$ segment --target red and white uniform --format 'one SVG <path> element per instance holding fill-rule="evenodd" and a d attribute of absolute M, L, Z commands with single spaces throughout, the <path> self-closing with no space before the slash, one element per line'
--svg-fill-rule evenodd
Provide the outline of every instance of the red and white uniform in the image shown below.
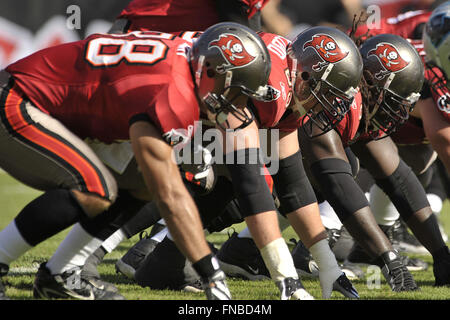
<path fill-rule="evenodd" d="M 129 31 L 144 31 L 155 30 L 167 32 L 177 32 L 185 30 L 204 30 L 220 21 L 216 6 L 215 0 L 197 0 L 193 1 L 181 0 L 134 0 L 123 10 L 118 17 L 128 19 L 131 23 L 129 27 Z M 248 6 L 247 14 L 249 19 L 258 11 L 263 7 L 268 0 L 240 0 Z"/>
<path fill-rule="evenodd" d="M 287 56 L 287 47 L 290 43 L 289 40 L 279 35 L 264 32 L 260 32 L 259 35 L 267 46 L 270 55 L 271 63 L 271 69 L 268 81 L 268 85 L 272 87 L 276 93 L 273 100 L 269 102 L 265 102 L 254 100 L 252 104 L 256 107 L 253 111 L 257 113 L 256 117 L 260 128 L 272 128 L 281 126 L 285 130 L 292 131 L 298 128 L 290 125 L 285 127 L 279 122 L 292 100 L 292 85 L 290 77 Z M 195 38 L 201 35 L 201 32 L 195 31 L 186 31 L 179 33 L 173 33 L 190 42 Z"/>
<path fill-rule="evenodd" d="M 281 36 L 274 34 L 261 32 L 259 35 L 267 46 L 271 60 L 271 71 L 269 76 L 268 85 L 272 87 L 276 93 L 274 99 L 270 102 L 252 101 L 256 109 L 260 128 L 272 128 L 282 126 L 279 122 L 292 100 L 292 86 L 288 64 L 287 55 L 287 47 L 290 43 L 289 40 Z M 292 128 L 291 132 L 297 128 Z"/>
<path fill-rule="evenodd" d="M 345 115 L 344 119 L 340 121 L 337 125 L 335 130 L 338 132 L 341 137 L 342 142 L 345 148 L 352 143 L 357 135 L 358 130 L 362 116 L 362 97 L 359 91 L 355 96 L 350 108 L 350 111 Z"/>
<path fill-rule="evenodd" d="M 8 157 L 0 157 L 0 165 L 8 172 L 30 186 L 43 190 L 58 188 L 74 189 L 95 194 L 113 200 L 117 194 L 117 184 L 108 168 L 82 139 L 89 138 L 107 143 L 129 139 L 129 121 L 135 117 L 142 117 L 155 125 L 167 142 L 174 143 L 188 139 L 193 131 L 194 122 L 199 119 L 199 108 L 185 51 L 189 43 L 170 34 L 136 32 L 128 35 L 111 35 L 95 34 L 84 40 L 56 46 L 39 51 L 6 67 L 14 82 L 0 83 L 0 122 L 1 149 L 8 152 Z M 131 187 L 137 189 L 140 181 Z"/>
<path fill-rule="evenodd" d="M 194 91 L 194 86 L 185 54 L 183 49 L 187 42 L 170 34 L 146 33 L 137 32 L 127 35 L 93 35 L 84 40 L 45 49 L 8 66 L 6 70 L 13 76 L 19 88 L 38 108 L 60 121 L 81 138 L 92 138 L 108 143 L 118 140 L 128 140 L 129 136 L 128 131 L 130 118 L 137 114 L 146 114 L 162 134 L 169 134 L 171 130 L 185 129 L 187 133 L 199 116 L 199 108 Z"/>
<path fill-rule="evenodd" d="M 273 100 L 269 102 L 253 101 L 254 110 L 260 128 L 279 128 L 279 123 L 282 117 L 290 103 L 292 98 L 292 85 L 289 76 L 289 69 L 287 59 L 287 47 L 290 41 L 283 37 L 275 34 L 260 32 L 259 35 L 267 46 L 271 60 L 271 70 L 268 81 L 268 85 L 272 87 L 276 93 Z M 201 35 L 201 32 L 193 31 L 186 31 L 176 34 L 186 40 L 189 41 Z M 266 168 L 266 180 L 269 186 L 272 191 L 273 183 L 271 177 Z M 287 131 L 294 131 L 298 127 L 280 124 Z"/>
<path fill-rule="evenodd" d="M 447 80 L 445 76 L 439 68 L 427 68 L 425 71 L 425 79 L 429 81 L 432 85 L 438 81 L 442 81 L 443 86 L 435 87 L 434 86 L 435 90 L 431 90 L 431 94 L 433 99 L 435 103 L 435 107 L 437 107 L 442 117 L 450 124 L 450 92 L 447 86 Z"/>

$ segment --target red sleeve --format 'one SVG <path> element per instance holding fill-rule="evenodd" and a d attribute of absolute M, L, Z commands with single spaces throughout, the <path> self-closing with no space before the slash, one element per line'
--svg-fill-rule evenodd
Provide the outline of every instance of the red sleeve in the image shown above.
<path fill-rule="evenodd" d="M 426 68 L 425 73 L 425 78 L 430 84 L 433 88 L 431 91 L 432 97 L 435 103 L 434 107 L 438 108 L 439 112 L 446 121 L 450 123 L 450 92 L 447 86 L 446 82 L 445 77 L 442 72 L 439 68 Z"/>
<path fill-rule="evenodd" d="M 180 74 L 173 74 L 172 81 L 155 97 L 154 102 L 147 110 L 147 113 L 154 125 L 162 132 L 163 136 L 169 144 L 174 145 L 180 142 L 186 142 L 193 134 L 195 129 L 194 125 L 199 119 L 199 107 L 194 93 L 194 89 L 192 81 L 188 81 Z"/>
<path fill-rule="evenodd" d="M 250 8 L 247 10 L 248 18 L 251 18 L 256 12 L 261 11 L 262 8 L 266 5 L 269 0 L 240 0 Z"/>
<path fill-rule="evenodd" d="M 117 18 L 127 18 L 131 23 L 129 27 L 129 31 L 150 31 L 155 30 L 167 32 L 174 32 L 188 30 L 204 30 L 214 24 L 219 22 L 219 18 L 215 2 L 214 0 L 197 0 L 193 1 L 181 0 L 132 0 L 129 4 L 120 14 Z"/>
<path fill-rule="evenodd" d="M 373 36 L 381 34 L 389 33 L 398 35 L 404 38 L 413 38 L 416 27 L 421 23 L 426 23 L 431 13 L 420 10 L 416 11 L 410 11 L 399 15 L 395 17 L 381 19 L 380 25 L 372 24 L 370 20 L 366 23 L 361 24 L 358 28 L 355 34 L 357 36 L 361 36 L 368 32 L 368 35 Z"/>
<path fill-rule="evenodd" d="M 273 127 L 279 122 L 287 107 L 290 103 L 292 98 L 292 89 L 291 82 L 289 78 L 289 72 L 286 49 L 290 41 L 283 37 L 278 35 L 267 33 L 261 33 L 259 34 L 267 46 L 271 60 L 271 71 L 269 77 L 268 84 L 273 90 L 275 94 L 273 100 L 269 102 L 253 101 L 258 115 L 260 127 L 269 128 Z"/>
<path fill-rule="evenodd" d="M 299 113 L 296 111 L 291 110 L 293 109 L 288 109 L 285 113 L 279 123 L 274 127 L 282 132 L 291 132 L 297 130 L 301 125 L 303 117 L 301 117 Z"/>
<path fill-rule="evenodd" d="M 336 129 L 340 135 L 343 145 L 346 146 L 354 139 L 357 133 L 362 115 L 362 97 L 360 92 L 358 91 L 351 105 L 350 110 L 346 115 L 342 121 L 338 123 Z"/>

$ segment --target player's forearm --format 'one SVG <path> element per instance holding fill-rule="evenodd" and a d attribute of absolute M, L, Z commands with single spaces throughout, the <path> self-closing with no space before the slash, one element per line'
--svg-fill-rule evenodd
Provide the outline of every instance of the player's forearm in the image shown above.
<path fill-rule="evenodd" d="M 193 262 L 197 261 L 209 253 L 206 244 L 203 239 L 203 232 L 199 232 L 202 228 L 201 222 L 197 208 L 192 198 L 187 191 L 183 191 L 177 188 L 176 191 L 159 197 L 157 204 L 161 214 L 161 216 L 165 221 L 170 231 L 173 238 L 182 252 L 189 255 L 187 257 Z M 192 247 L 192 243 L 201 243 L 203 244 L 202 248 Z M 192 241 L 194 237 L 197 241 Z"/>
<path fill-rule="evenodd" d="M 444 165 L 447 171 L 447 173 L 450 173 L 450 139 L 444 136 L 435 136 L 430 139 L 431 142 L 434 150 L 438 153 L 438 156 Z"/>

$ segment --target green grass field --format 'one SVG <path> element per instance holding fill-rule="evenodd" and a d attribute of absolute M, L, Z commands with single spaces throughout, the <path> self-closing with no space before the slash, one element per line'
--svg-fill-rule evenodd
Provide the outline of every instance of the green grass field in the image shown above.
<path fill-rule="evenodd" d="M 32 286 L 38 263 L 45 261 L 51 256 L 68 231 L 68 229 L 42 243 L 10 265 L 11 271 L 6 278 L 7 294 L 10 298 L 27 300 L 32 298 Z M 99 270 L 104 280 L 115 283 L 127 300 L 205 300 L 204 294 L 185 293 L 181 292 L 151 290 L 140 287 L 120 274 L 116 274 L 114 266 L 116 260 L 123 256 L 138 238 L 137 236 L 124 242 L 113 252 L 106 256 L 104 262 L 100 265 Z M 432 261 L 430 256 L 415 256 L 426 260 L 430 265 L 427 271 L 413 272 L 416 281 L 421 288 L 419 292 L 405 293 L 392 293 L 382 276 L 380 286 L 370 286 L 369 278 L 353 281 L 362 299 L 391 299 L 424 300 L 450 300 L 450 287 L 440 288 L 433 287 L 434 279 L 432 269 Z M 28 202 L 41 193 L 21 185 L 5 173 L 0 173 L 0 229 L 3 229 Z M 229 278 L 228 283 L 234 299 L 239 300 L 279 300 L 278 290 L 273 282 L 269 281 L 252 282 Z M 321 293 L 318 279 L 303 278 L 302 282 L 306 288 L 316 299 L 320 299 Z M 447 201 L 441 216 L 446 232 L 450 235 L 450 206 Z M 211 234 L 206 237 L 218 247 L 229 237 L 226 233 Z M 286 242 L 291 238 L 298 238 L 290 227 L 283 232 Z M 342 299 L 341 294 L 333 293 L 332 299 Z M 243 223 L 235 226 L 237 232 L 243 228 Z"/>

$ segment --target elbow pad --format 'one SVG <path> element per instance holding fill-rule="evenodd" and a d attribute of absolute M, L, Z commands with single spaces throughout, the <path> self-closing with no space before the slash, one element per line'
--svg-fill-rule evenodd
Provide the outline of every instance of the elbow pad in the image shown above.
<path fill-rule="evenodd" d="M 401 217 L 406 221 L 417 211 L 426 207 L 429 205 L 424 188 L 409 166 L 401 159 L 400 160 L 398 167 L 389 177 L 381 179 L 376 179 L 376 183 L 388 196 L 400 214 Z"/>
<path fill-rule="evenodd" d="M 325 198 L 333 208 L 341 221 L 342 223 L 355 212 L 369 205 L 364 193 L 353 178 L 352 169 L 349 163 L 341 159 L 333 158 L 328 158 L 317 161 L 311 165 L 311 170 L 320 187 L 320 190 Z"/>
<path fill-rule="evenodd" d="M 303 165 L 301 152 L 299 150 L 298 152 L 286 158 L 279 161 L 279 170 L 273 177 L 275 187 L 280 204 L 279 212 L 284 216 L 287 214 L 312 203 L 317 202 L 315 193 L 305 172 Z"/>
<path fill-rule="evenodd" d="M 232 180 L 233 188 L 238 200 L 241 211 L 244 217 L 250 216 L 259 213 L 276 210 L 275 204 L 264 174 L 264 166 L 259 157 L 259 149 L 255 148 L 251 148 L 243 150 L 235 151 L 234 154 L 233 164 L 226 164 Z"/>

